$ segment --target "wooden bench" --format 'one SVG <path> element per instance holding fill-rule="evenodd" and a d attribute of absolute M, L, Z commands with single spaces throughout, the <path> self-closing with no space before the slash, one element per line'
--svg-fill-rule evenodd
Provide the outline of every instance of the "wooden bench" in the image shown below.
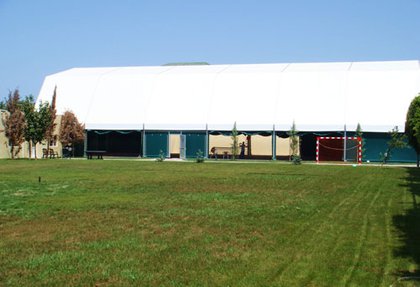
<path fill-rule="evenodd" d="M 48 149 L 47 148 L 43 148 L 42 150 L 43 156 L 42 154 L 42 158 L 58 158 L 58 152 L 53 150 L 52 148 Z"/>
<path fill-rule="evenodd" d="M 210 156 L 216 159 L 217 159 L 219 155 L 221 155 L 223 159 L 229 159 L 229 156 L 230 158 L 232 152 L 232 148 L 230 147 L 225 147 L 227 146 L 221 147 L 216 147 L 216 146 L 211 148 L 211 153 L 213 154 Z"/>
<path fill-rule="evenodd" d="M 49 150 L 49 157 L 52 158 L 58 158 L 59 156 L 57 151 L 54 151 L 51 147 Z"/>
<path fill-rule="evenodd" d="M 103 155 L 107 154 L 106 153 L 106 151 L 100 150 L 87 150 L 86 153 L 87 159 L 91 159 L 94 157 L 92 156 L 97 156 L 97 159 L 103 159 Z"/>
<path fill-rule="evenodd" d="M 45 148 L 43 148 L 42 150 L 43 156 L 42 154 L 42 158 L 48 158 L 48 150 Z"/>

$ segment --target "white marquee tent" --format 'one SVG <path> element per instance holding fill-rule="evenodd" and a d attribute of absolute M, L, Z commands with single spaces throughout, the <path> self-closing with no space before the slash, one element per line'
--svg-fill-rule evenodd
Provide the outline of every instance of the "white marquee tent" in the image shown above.
<path fill-rule="evenodd" d="M 359 122 L 365 132 L 386 132 L 396 125 L 403 131 L 407 109 L 411 101 L 420 91 L 420 61 L 391 61 L 385 62 L 296 63 L 283 64 L 219 65 L 88 68 L 75 68 L 47 76 L 43 84 L 37 100 L 50 102 L 55 86 L 57 87 L 57 110 L 60 115 L 66 110 L 72 110 L 89 130 L 186 130 L 231 130 L 235 121 L 239 130 L 259 131 L 278 130 L 288 130 L 294 120 L 300 131 L 341 131 L 346 124 L 348 130 L 353 130 Z"/>

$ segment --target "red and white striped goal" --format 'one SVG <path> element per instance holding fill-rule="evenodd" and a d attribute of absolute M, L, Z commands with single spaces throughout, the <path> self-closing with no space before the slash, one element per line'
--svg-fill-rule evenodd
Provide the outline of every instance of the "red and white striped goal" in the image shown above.
<path fill-rule="evenodd" d="M 324 137 L 318 136 L 316 142 L 316 160 L 318 164 L 322 160 L 328 161 L 329 160 L 347 160 L 346 156 L 348 152 L 354 153 L 354 159 L 358 164 L 362 164 L 362 141 L 361 137 Z M 355 143 L 348 148 L 347 143 L 351 143 L 353 141 Z M 344 141 L 346 141 L 346 148 L 344 148 Z M 346 153 L 343 152 L 346 151 Z"/>

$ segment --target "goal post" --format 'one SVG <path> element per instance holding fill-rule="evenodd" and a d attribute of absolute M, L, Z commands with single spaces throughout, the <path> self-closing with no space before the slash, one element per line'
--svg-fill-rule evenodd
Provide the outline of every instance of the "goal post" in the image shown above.
<path fill-rule="evenodd" d="M 316 139 L 316 162 L 318 163 L 321 161 L 341 161 L 353 160 L 359 164 L 363 163 L 362 162 L 362 141 L 361 137 L 324 137 L 318 136 Z"/>

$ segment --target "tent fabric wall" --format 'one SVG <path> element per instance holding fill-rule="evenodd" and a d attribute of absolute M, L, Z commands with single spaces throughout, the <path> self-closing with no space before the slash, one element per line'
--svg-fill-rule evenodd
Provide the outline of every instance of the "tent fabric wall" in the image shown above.
<path fill-rule="evenodd" d="M 170 155 L 168 153 L 168 148 L 169 134 L 166 132 L 146 132 L 144 141 L 145 143 L 145 152 L 144 156 L 147 157 L 156 157 L 156 158 L 160 156 L 161 152 L 163 153 L 165 157 Z"/>
<path fill-rule="evenodd" d="M 286 133 L 294 121 L 302 139 L 301 154 L 303 159 L 315 160 L 315 135 L 343 135 L 344 126 L 350 131 L 354 131 L 360 122 L 367 142 L 365 160 L 378 161 L 380 152 L 385 150 L 389 131 L 396 126 L 403 132 L 407 109 L 411 101 L 420 91 L 420 60 L 408 61 L 316 63 L 289 63 L 267 64 L 182 66 L 81 68 L 75 68 L 47 76 L 38 95 L 37 104 L 47 101 L 51 102 L 53 91 L 57 86 L 57 113 L 62 114 L 67 110 L 72 110 L 88 131 L 87 149 L 112 150 L 126 142 L 129 153 L 149 157 L 158 157 L 161 150 L 168 156 L 169 132 L 186 134 L 186 157 L 195 157 L 198 149 L 208 150 L 205 133 L 229 135 L 235 121 L 238 130 L 242 134 L 271 136 L 273 132 L 280 137 L 287 137 Z M 401 161 L 415 161 L 416 156 L 411 148 L 395 151 L 392 160 Z M 105 132 L 113 131 L 107 135 L 90 134 L 92 130 Z M 124 131 L 129 132 L 136 131 L 136 136 L 123 136 Z"/>
<path fill-rule="evenodd" d="M 238 130 L 257 131 L 272 131 L 274 125 L 276 131 L 287 131 L 295 120 L 298 130 L 313 131 L 341 131 L 346 123 L 348 130 L 354 130 L 359 122 L 363 126 L 365 132 L 386 132 L 397 125 L 403 131 L 406 112 L 411 101 L 420 91 L 420 61 L 390 61 L 384 62 L 301 63 L 275 64 L 183 66 L 88 68 L 75 68 L 55 74 L 46 77 L 36 102 L 50 101 L 55 87 L 57 85 L 57 109 L 59 114 L 68 109 L 72 110 L 88 129 L 105 130 L 162 130 L 206 130 L 229 131 L 236 121 Z"/>
<path fill-rule="evenodd" d="M 385 152 L 387 148 L 387 143 L 390 139 L 390 135 L 387 133 L 363 133 L 364 148 L 363 161 L 367 161 L 376 162 L 381 161 L 380 154 Z M 415 162 L 416 158 L 416 154 L 414 150 L 409 146 L 405 148 L 395 149 L 392 153 L 392 155 L 389 161 L 392 162 Z"/>
<path fill-rule="evenodd" d="M 197 152 L 201 151 L 204 156 L 206 153 L 206 143 L 207 139 L 205 133 L 197 133 L 187 132 L 185 133 L 184 133 L 186 137 L 186 157 L 188 158 L 192 158 L 197 157 Z"/>

